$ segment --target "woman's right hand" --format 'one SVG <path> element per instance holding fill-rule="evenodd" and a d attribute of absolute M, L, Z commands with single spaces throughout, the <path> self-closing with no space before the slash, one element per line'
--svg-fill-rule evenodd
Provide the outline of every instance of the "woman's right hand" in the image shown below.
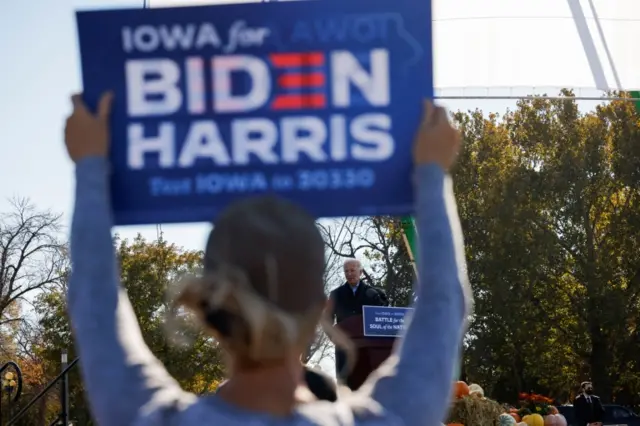
<path fill-rule="evenodd" d="M 459 132 L 450 122 L 446 110 L 442 107 L 434 105 L 432 101 L 426 100 L 424 104 L 424 111 L 422 120 L 414 141 L 413 157 L 415 166 L 433 163 L 437 164 L 443 168 L 447 172 L 455 162 L 461 145 L 461 137 Z"/>

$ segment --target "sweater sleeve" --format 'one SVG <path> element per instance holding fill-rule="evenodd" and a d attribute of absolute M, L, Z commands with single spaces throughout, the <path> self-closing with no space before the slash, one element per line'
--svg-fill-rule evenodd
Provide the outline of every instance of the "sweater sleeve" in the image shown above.
<path fill-rule="evenodd" d="M 448 408 L 452 390 L 453 373 L 459 358 L 459 353 L 472 301 L 468 287 L 461 230 L 450 179 L 438 165 L 424 165 L 416 169 L 417 186 L 417 222 L 419 245 L 419 282 L 416 289 L 417 299 L 409 326 L 394 353 L 368 380 L 358 392 L 360 397 L 370 397 L 389 413 L 400 418 L 406 426 L 441 424 Z"/>
<path fill-rule="evenodd" d="M 71 249 L 72 271 L 68 289 L 67 302 L 84 380 L 92 411 L 99 424 L 125 426 L 133 424 L 141 408 L 153 400 L 173 400 L 183 393 L 176 382 L 172 379 L 144 342 L 138 323 L 128 297 L 119 282 L 119 270 L 116 259 L 111 232 L 112 222 L 108 191 L 108 164 L 105 158 L 85 158 L 76 165 L 76 197 L 71 230 Z"/>

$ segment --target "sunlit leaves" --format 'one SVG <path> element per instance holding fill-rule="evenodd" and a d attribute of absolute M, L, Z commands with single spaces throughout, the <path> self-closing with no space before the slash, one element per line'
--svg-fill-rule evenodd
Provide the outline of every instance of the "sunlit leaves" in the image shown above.
<path fill-rule="evenodd" d="M 637 387 L 639 368 L 629 360 L 640 342 L 634 327 L 639 317 L 638 295 L 640 291 L 640 192 L 640 131 L 637 114 L 630 102 L 614 102 L 584 114 L 571 99 L 558 100 L 535 99 L 520 102 L 516 109 L 500 117 L 476 111 L 455 114 L 454 118 L 465 137 L 465 148 L 455 172 L 455 186 L 465 233 L 470 277 L 476 297 L 476 316 L 467 341 L 466 372 L 493 394 L 506 399 L 534 387 L 560 398 L 567 397 L 577 381 L 591 376 L 603 397 L 614 396 L 613 383 Z"/>
<path fill-rule="evenodd" d="M 196 273 L 201 266 L 202 252 L 184 250 L 164 240 L 148 241 L 139 236 L 132 241 L 118 239 L 114 241 L 116 252 L 121 268 L 121 281 L 128 294 L 142 330 L 143 337 L 155 355 L 164 363 L 168 370 L 185 389 L 197 393 L 205 393 L 215 388 L 223 375 L 221 352 L 214 340 L 191 323 L 188 316 L 182 316 L 171 323 L 173 327 L 166 327 L 166 315 L 170 302 L 168 293 L 184 275 Z M 50 368 L 58 368 L 61 349 L 70 348 L 70 360 L 75 357 L 70 329 L 65 310 L 65 300 L 61 291 L 42 294 L 35 306 L 43 329 L 42 345 L 38 348 L 50 367 L 49 375 L 56 373 Z M 72 380 L 72 413 L 78 420 L 89 419 L 88 407 L 83 398 L 81 380 L 76 374 Z M 87 303 L 99 303 L 99 301 L 87 301 Z"/>

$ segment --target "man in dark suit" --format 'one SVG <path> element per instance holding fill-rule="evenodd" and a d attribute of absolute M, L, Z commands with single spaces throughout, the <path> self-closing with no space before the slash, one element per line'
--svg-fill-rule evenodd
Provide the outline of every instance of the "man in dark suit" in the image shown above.
<path fill-rule="evenodd" d="M 583 382 L 581 385 L 581 392 L 575 399 L 573 403 L 576 421 L 579 426 L 598 424 L 602 425 L 604 415 L 605 411 L 598 396 L 593 395 L 593 386 L 591 382 Z"/>
<path fill-rule="evenodd" d="M 361 263 L 356 259 L 347 259 L 344 263 L 344 270 L 346 281 L 344 284 L 330 292 L 330 298 L 332 310 L 332 316 L 337 324 L 352 316 L 362 315 L 362 306 L 388 306 L 389 304 L 386 296 L 383 291 L 374 287 L 368 285 L 361 281 L 362 269 Z M 351 387 L 348 376 L 346 371 L 343 371 L 346 364 L 346 358 L 345 353 L 336 347 L 336 372 L 337 376 L 344 380 L 349 387 Z"/>

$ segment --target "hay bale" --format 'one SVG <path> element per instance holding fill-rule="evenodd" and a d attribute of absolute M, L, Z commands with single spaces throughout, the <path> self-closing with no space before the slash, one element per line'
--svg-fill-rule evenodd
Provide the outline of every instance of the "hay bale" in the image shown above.
<path fill-rule="evenodd" d="M 466 426 L 498 426 L 499 422 L 499 417 L 504 411 L 500 404 L 490 399 L 474 397 L 464 397 L 455 401 L 452 405 L 448 416 L 447 423 L 460 423 Z"/>

